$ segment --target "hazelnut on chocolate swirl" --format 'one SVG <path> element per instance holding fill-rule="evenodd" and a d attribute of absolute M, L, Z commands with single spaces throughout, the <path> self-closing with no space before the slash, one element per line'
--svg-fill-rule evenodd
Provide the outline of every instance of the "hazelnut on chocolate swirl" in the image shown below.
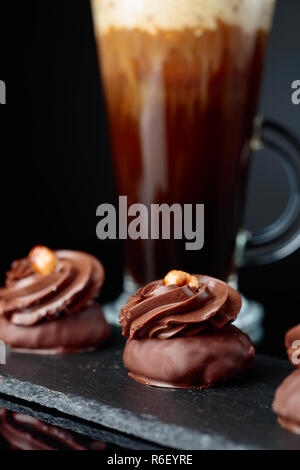
<path fill-rule="evenodd" d="M 300 367 L 300 324 L 299 324 L 288 331 L 285 336 L 285 344 L 290 362 L 296 367 Z"/>
<path fill-rule="evenodd" d="M 59 352 L 69 352 L 94 347 L 108 336 L 109 328 L 103 316 L 101 308 L 95 301 L 101 290 L 105 275 L 103 266 L 96 258 L 84 252 L 67 250 L 52 251 L 47 247 L 35 246 L 26 258 L 14 262 L 6 277 L 5 287 L 0 288 L 0 339 L 18 349 L 46 349 Z"/>
<path fill-rule="evenodd" d="M 176 278 L 170 275 L 182 276 L 182 271 L 171 271 L 164 280 L 155 281 L 138 290 L 121 310 L 119 319 L 123 329 L 123 335 L 136 340 L 145 337 L 162 339 L 168 339 L 178 336 L 192 336 L 208 329 L 220 329 L 235 320 L 241 308 L 242 303 L 240 295 L 226 283 L 214 278 L 202 275 L 191 276 L 183 272 L 185 278 L 176 283 Z"/>

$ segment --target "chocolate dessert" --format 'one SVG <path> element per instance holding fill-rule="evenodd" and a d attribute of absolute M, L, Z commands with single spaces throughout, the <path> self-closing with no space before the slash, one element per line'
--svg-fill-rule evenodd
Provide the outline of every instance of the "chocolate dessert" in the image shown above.
<path fill-rule="evenodd" d="M 289 358 L 290 362 L 296 367 L 300 367 L 300 324 L 299 324 L 287 332 L 285 338 L 285 344 Z"/>
<path fill-rule="evenodd" d="M 275 412 L 278 416 L 278 421 L 282 426 L 290 431 L 300 435 L 300 370 L 297 370 L 287 377 L 278 389 L 276 393 L 275 400 L 273 404 L 273 408 Z"/>
<path fill-rule="evenodd" d="M 255 353 L 254 347 L 247 335 L 231 324 L 236 318 L 241 308 L 242 303 L 240 295 L 231 287 L 218 279 L 201 275 L 190 275 L 181 271 L 170 271 L 163 280 L 155 281 L 138 290 L 121 310 L 119 318 L 123 333 L 128 339 L 125 347 L 123 359 L 131 377 L 140 382 L 161 387 L 207 387 L 231 377 L 252 365 Z"/>
<path fill-rule="evenodd" d="M 54 353 L 70 353 L 97 348 L 110 335 L 110 328 L 103 315 L 101 307 L 95 300 L 99 294 L 105 277 L 103 265 L 95 257 L 83 252 L 67 250 L 52 251 L 45 247 L 36 246 L 26 258 L 14 261 L 10 270 L 6 276 L 5 287 L 0 288 L 0 339 L 13 349 L 21 352 Z"/>

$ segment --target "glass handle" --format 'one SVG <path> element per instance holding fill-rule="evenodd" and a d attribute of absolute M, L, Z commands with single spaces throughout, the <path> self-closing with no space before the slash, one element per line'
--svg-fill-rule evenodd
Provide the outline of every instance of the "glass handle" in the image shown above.
<path fill-rule="evenodd" d="M 273 223 L 262 230 L 255 233 L 247 232 L 247 241 L 244 256 L 244 265 L 249 266 L 255 266 L 267 264 L 278 261 L 290 255 L 300 247 L 300 142 L 297 137 L 282 126 L 272 121 L 258 117 L 256 121 L 256 126 L 252 146 L 254 151 L 264 148 L 271 150 L 273 154 L 279 158 L 287 174 L 289 183 L 290 191 L 289 200 L 285 209 L 280 217 Z"/>

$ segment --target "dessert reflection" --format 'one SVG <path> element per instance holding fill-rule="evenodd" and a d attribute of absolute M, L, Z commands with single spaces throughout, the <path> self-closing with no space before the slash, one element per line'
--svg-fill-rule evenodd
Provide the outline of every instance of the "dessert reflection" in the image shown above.
<path fill-rule="evenodd" d="M 108 449 L 108 445 L 100 441 L 94 440 L 89 437 L 45 423 L 35 418 L 1 408 L 0 411 L 0 449 L 23 450 L 104 450 Z"/>

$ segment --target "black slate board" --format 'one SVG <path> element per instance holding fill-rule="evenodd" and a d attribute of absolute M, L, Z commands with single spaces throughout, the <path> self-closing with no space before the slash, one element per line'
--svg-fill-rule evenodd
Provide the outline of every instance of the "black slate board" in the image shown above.
<path fill-rule="evenodd" d="M 276 417 L 272 412 L 271 406 L 276 388 L 291 370 L 287 362 L 265 357 L 257 357 L 254 368 L 238 378 L 224 384 L 205 390 L 160 389 L 139 384 L 129 378 L 122 364 L 122 351 L 124 344 L 119 328 L 114 328 L 113 336 L 106 346 L 97 352 L 76 355 L 56 356 L 46 356 L 10 354 L 5 365 L 0 365 L 0 393 L 40 405 L 109 429 L 150 442 L 163 447 L 188 450 L 197 449 L 300 449 L 300 438 L 284 430 L 277 424 Z"/>

